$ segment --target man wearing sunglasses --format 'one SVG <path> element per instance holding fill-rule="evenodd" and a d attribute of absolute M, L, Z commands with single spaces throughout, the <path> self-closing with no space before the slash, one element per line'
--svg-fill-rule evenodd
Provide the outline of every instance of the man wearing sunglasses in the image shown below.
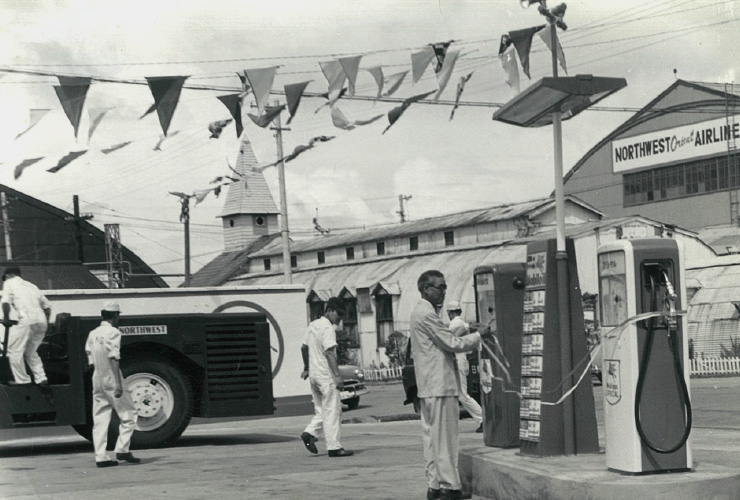
<path fill-rule="evenodd" d="M 301 439 L 310 453 L 317 454 L 318 450 L 315 443 L 319 435 L 324 434 L 329 457 L 347 457 L 353 455 L 352 451 L 345 450 L 340 443 L 341 403 L 340 392 L 343 388 L 343 380 L 338 369 L 337 354 L 336 329 L 345 315 L 344 301 L 336 297 L 331 297 L 326 304 L 324 315 L 310 323 L 305 335 L 301 350 L 305 368 L 300 376 L 304 379 L 309 378 L 315 411 L 314 416 L 301 435 Z"/>
<path fill-rule="evenodd" d="M 428 488 L 427 499 L 456 499 L 471 498 L 471 495 L 462 493 L 458 469 L 458 422 L 459 418 L 458 395 L 458 374 L 455 361 L 455 353 L 472 351 L 478 347 L 483 339 L 491 336 L 490 326 L 484 325 L 476 332 L 458 337 L 453 334 L 441 319 L 440 312 L 444 303 L 447 287 L 443 273 L 436 270 L 428 270 L 419 277 L 417 284 L 421 297 L 412 312 L 410 320 L 410 339 L 420 404 L 423 445 Z"/>

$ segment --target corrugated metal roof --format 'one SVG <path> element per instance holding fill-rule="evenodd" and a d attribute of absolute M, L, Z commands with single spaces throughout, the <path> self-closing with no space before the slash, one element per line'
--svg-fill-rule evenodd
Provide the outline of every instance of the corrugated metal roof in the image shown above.
<path fill-rule="evenodd" d="M 244 250 L 222 253 L 191 276 L 190 285 L 194 287 L 213 286 L 218 286 L 222 285 L 230 278 L 243 272 L 242 268 L 249 263 L 249 254 L 269 243 L 275 238 L 279 238 L 280 234 L 275 234 L 262 236 L 253 242 Z"/>
<path fill-rule="evenodd" d="M 316 238 L 291 242 L 291 252 L 298 253 L 330 248 L 341 247 L 357 244 L 425 233 L 435 231 L 464 227 L 493 222 L 518 219 L 546 209 L 554 208 L 554 199 L 546 198 L 518 203 L 465 211 L 436 217 L 432 217 L 393 225 L 388 227 L 371 229 L 338 235 L 332 235 Z M 281 252 L 281 243 L 277 241 L 256 253 L 252 257 L 271 255 Z M 601 215 L 601 212 L 573 197 L 567 197 L 568 201 L 593 210 L 595 214 Z"/>
<path fill-rule="evenodd" d="M 239 214 L 280 214 L 262 172 L 253 170 L 258 164 L 257 160 L 248 137 L 244 134 L 235 168 L 236 172 L 242 176 L 244 180 L 230 184 L 227 189 L 227 195 L 223 210 L 219 217 L 224 217 Z"/>
<path fill-rule="evenodd" d="M 39 263 L 19 264 L 14 263 L 11 265 L 19 268 L 23 279 L 32 283 L 42 290 L 65 289 L 100 289 L 107 287 L 89 271 L 86 266 L 77 263 L 63 264 L 56 263 L 52 264 Z M 9 264 L 0 265 L 0 276 L 6 268 L 12 266 Z"/>

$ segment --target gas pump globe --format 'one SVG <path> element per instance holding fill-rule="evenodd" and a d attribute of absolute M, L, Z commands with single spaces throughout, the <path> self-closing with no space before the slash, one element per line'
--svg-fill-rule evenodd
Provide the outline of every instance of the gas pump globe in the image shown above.
<path fill-rule="evenodd" d="M 602 385 L 604 396 L 606 459 L 608 469 L 634 474 L 689 471 L 693 465 L 688 439 L 691 427 L 691 410 L 689 388 L 688 342 L 685 316 L 678 316 L 677 311 L 686 307 L 684 268 L 682 249 L 679 243 L 671 239 L 618 240 L 598 248 L 599 295 L 602 329 L 604 333 L 602 340 Z"/>

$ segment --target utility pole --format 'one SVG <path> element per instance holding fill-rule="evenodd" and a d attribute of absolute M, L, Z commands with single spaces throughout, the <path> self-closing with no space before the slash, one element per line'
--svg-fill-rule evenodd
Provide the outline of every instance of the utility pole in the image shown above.
<path fill-rule="evenodd" d="M 73 195 L 73 202 L 74 210 L 73 219 L 75 226 L 75 237 L 77 249 L 78 259 L 81 263 L 84 263 L 84 253 L 83 238 L 81 222 L 84 221 L 93 219 L 93 214 L 80 214 L 79 205 L 79 199 L 78 195 Z M 64 219 L 69 221 L 69 218 Z"/>
<path fill-rule="evenodd" d="M 0 205 L 2 209 L 3 230 L 4 234 L 4 238 L 6 254 L 6 261 L 12 261 L 12 254 L 10 232 L 10 221 L 8 211 L 8 203 L 6 198 L 6 194 L 4 191 L 0 193 Z"/>
<path fill-rule="evenodd" d="M 291 129 L 281 127 L 281 119 L 279 113 L 274 122 L 275 126 L 270 129 L 275 131 L 278 160 L 279 158 L 278 169 L 280 198 L 281 212 L 281 234 L 282 240 L 283 272 L 286 284 L 292 284 L 292 273 L 289 232 L 286 189 L 284 169 L 285 165 L 282 141 L 282 130 L 288 131 Z M 274 105 L 279 107 L 279 102 L 275 101 Z"/>
<path fill-rule="evenodd" d="M 406 222 L 406 213 L 404 209 L 404 202 L 409 200 L 412 199 L 412 195 L 400 195 L 398 196 L 399 204 L 399 211 L 395 212 L 398 213 L 400 217 L 400 222 L 402 223 Z"/>

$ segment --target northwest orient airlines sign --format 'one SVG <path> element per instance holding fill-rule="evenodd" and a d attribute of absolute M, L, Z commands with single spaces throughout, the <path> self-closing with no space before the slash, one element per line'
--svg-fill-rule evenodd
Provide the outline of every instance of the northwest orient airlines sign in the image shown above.
<path fill-rule="evenodd" d="M 703 122 L 650 133 L 619 140 L 613 141 L 612 148 L 613 169 L 614 173 L 624 172 L 640 168 L 647 167 L 709 155 L 727 152 L 728 141 L 740 140 L 740 114 L 729 120 L 725 117 Z"/>
<path fill-rule="evenodd" d="M 121 332 L 122 335 L 167 335 L 167 325 L 138 325 L 136 326 L 119 326 L 118 328 Z"/>

